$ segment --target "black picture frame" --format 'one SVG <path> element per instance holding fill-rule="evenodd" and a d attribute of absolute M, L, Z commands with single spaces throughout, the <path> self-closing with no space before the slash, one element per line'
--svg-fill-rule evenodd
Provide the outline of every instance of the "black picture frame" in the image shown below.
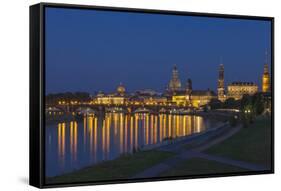
<path fill-rule="evenodd" d="M 30 86 L 30 110 L 29 149 L 29 181 L 30 185 L 40 188 L 62 187 L 69 186 L 94 185 L 104 184 L 142 182 L 184 179 L 217 177 L 236 176 L 246 175 L 267 174 L 274 173 L 274 17 L 265 17 L 241 15 L 215 14 L 213 13 L 201 13 L 163 10 L 141 9 L 114 7 L 93 6 L 83 5 L 62 4 L 50 3 L 40 3 L 35 5 L 30 6 Z M 124 12 L 147 13 L 170 15 L 198 16 L 200 17 L 241 19 L 254 20 L 263 20 L 271 22 L 271 78 L 272 108 L 271 123 L 272 121 L 271 142 L 272 166 L 270 170 L 262 171 L 254 171 L 234 173 L 222 173 L 203 175 L 182 176 L 159 178 L 143 178 L 139 179 L 102 181 L 94 182 L 79 182 L 56 184 L 46 184 L 45 179 L 45 130 L 44 132 L 45 118 L 44 114 L 45 108 L 45 52 L 45 7 L 68 8 L 73 9 L 98 10 Z"/>

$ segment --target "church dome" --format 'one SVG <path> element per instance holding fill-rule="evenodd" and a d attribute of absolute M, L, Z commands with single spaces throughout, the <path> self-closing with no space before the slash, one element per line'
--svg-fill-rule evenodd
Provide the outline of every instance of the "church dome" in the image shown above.
<path fill-rule="evenodd" d="M 126 90 L 124 86 L 123 86 L 121 82 L 117 88 L 117 92 L 120 94 L 124 94 Z"/>
<path fill-rule="evenodd" d="M 172 71 L 172 77 L 168 85 L 168 90 L 172 91 L 176 91 L 181 89 L 181 80 L 180 82 L 178 70 L 175 64 Z"/>

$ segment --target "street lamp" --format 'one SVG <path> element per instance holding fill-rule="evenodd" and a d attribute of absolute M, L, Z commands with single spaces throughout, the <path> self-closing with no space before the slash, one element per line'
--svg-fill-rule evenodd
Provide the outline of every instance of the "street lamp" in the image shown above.
<path fill-rule="evenodd" d="M 245 112 L 246 113 L 251 113 L 251 110 L 250 109 L 246 109 Z"/>

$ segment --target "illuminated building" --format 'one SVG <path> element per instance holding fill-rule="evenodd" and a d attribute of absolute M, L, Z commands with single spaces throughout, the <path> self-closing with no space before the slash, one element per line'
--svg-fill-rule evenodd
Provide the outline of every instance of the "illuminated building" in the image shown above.
<path fill-rule="evenodd" d="M 118 104 L 116 105 L 124 104 L 125 100 L 125 98 L 120 96 L 109 95 L 107 96 L 99 97 L 95 98 L 97 99 L 97 103 L 100 104 Z"/>
<path fill-rule="evenodd" d="M 134 93 L 134 96 L 130 96 L 129 100 L 131 103 L 138 104 L 152 105 L 156 104 L 158 105 L 165 104 L 167 101 L 167 97 L 160 95 L 156 93 L 151 94 L 150 92 L 142 91 L 137 91 L 135 95 Z"/>
<path fill-rule="evenodd" d="M 143 100 L 144 104 L 153 104 L 151 105 L 156 104 L 163 104 L 167 102 L 167 98 L 163 96 L 151 96 L 149 97 L 145 97 Z"/>
<path fill-rule="evenodd" d="M 122 85 L 122 84 L 121 82 L 117 88 L 117 93 L 122 96 L 124 96 L 126 91 L 125 87 Z"/>
<path fill-rule="evenodd" d="M 190 106 L 195 107 L 197 108 L 208 104 L 211 100 L 212 99 L 216 98 L 216 94 L 212 91 L 208 89 L 209 90 L 193 90 L 192 87 L 192 83 L 191 79 L 188 79 L 186 85 L 186 89 L 181 91 L 177 91 L 175 95 L 172 95 L 172 102 L 178 105 L 183 106 Z"/>
<path fill-rule="evenodd" d="M 191 106 L 196 107 L 196 108 L 199 107 L 203 106 L 208 104 L 211 100 L 212 99 L 216 98 L 216 94 L 213 91 L 209 90 L 194 90 L 196 91 L 192 91 L 190 99 Z"/>
<path fill-rule="evenodd" d="M 180 82 L 178 71 L 176 65 L 173 68 L 172 73 L 172 77 L 168 85 L 168 90 L 169 92 L 173 92 L 177 91 L 181 89 L 181 80 Z"/>
<path fill-rule="evenodd" d="M 188 79 L 186 85 L 185 89 L 181 88 L 181 83 L 179 78 L 178 71 L 176 66 L 174 66 L 172 74 L 172 78 L 169 84 L 167 93 L 167 97 L 169 97 L 172 104 L 175 104 L 179 106 L 189 106 L 198 108 L 209 103 L 211 99 L 216 98 L 216 94 L 212 91 L 208 90 L 193 90 L 192 87 L 192 83 L 191 79 Z"/>
<path fill-rule="evenodd" d="M 184 93 L 183 94 L 173 95 L 172 98 L 172 102 L 177 104 L 178 105 L 182 105 L 182 106 L 190 104 L 189 103 L 188 95 Z"/>
<path fill-rule="evenodd" d="M 172 98 L 172 102 L 180 106 L 190 106 L 195 107 L 197 108 L 208 104 L 211 100 L 212 99 L 216 98 L 216 94 L 213 91 L 209 90 L 194 90 L 189 94 L 184 93 L 186 92 L 181 93 L 177 93 L 177 95 L 173 95 Z"/>
<path fill-rule="evenodd" d="M 271 113 L 271 82 L 270 78 L 269 67 L 267 59 L 267 52 L 266 54 L 266 61 L 264 65 L 264 68 L 262 78 L 262 94 L 264 103 L 265 113 Z"/>
<path fill-rule="evenodd" d="M 226 98 L 224 86 L 224 68 L 223 64 L 220 64 L 219 69 L 218 85 L 217 91 L 218 95 L 218 100 L 222 101 L 223 103 L 226 99 Z"/>
<path fill-rule="evenodd" d="M 136 93 L 138 95 L 147 95 L 151 96 L 159 94 L 159 92 L 158 94 L 155 90 L 149 89 L 145 89 L 143 90 L 137 90 Z"/>
<path fill-rule="evenodd" d="M 110 104 L 119 105 L 124 104 L 126 99 L 125 96 L 125 91 L 126 91 L 124 86 L 120 83 L 116 90 L 116 93 L 110 94 L 105 94 L 101 92 L 100 91 L 94 99 L 94 103 L 95 102 L 98 104 L 103 104 L 107 105 Z"/>
<path fill-rule="evenodd" d="M 234 82 L 229 85 L 228 84 L 228 89 L 227 98 L 234 98 L 236 100 L 240 99 L 244 96 L 242 95 L 252 95 L 258 92 L 258 86 L 255 84 L 251 82 Z"/>
<path fill-rule="evenodd" d="M 270 77 L 268 64 L 267 63 L 264 65 L 264 69 L 262 79 L 262 92 L 267 93 L 265 92 L 270 92 Z"/>
<path fill-rule="evenodd" d="M 116 92 L 112 94 L 105 94 L 101 92 L 99 93 L 93 98 L 92 103 L 96 104 L 111 105 L 122 105 L 127 104 L 140 105 L 144 106 L 145 105 L 162 105 L 173 106 L 171 105 L 196 107 L 197 108 L 208 104 L 212 99 L 216 98 L 216 94 L 212 91 L 208 89 L 209 90 L 193 90 L 191 78 L 187 80 L 185 88 L 182 88 L 180 79 L 179 78 L 178 70 L 176 66 L 174 66 L 172 72 L 172 77 L 168 85 L 167 91 L 163 94 L 150 89 L 138 90 L 134 93 L 130 94 L 126 94 L 126 90 L 124 86 L 120 83 L 116 90 Z"/>

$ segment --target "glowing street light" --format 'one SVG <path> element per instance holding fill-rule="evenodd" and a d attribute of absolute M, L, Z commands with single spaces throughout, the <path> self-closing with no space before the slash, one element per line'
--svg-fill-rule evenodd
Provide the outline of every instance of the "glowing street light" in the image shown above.
<path fill-rule="evenodd" d="M 251 110 L 249 109 L 247 110 L 246 108 L 245 113 L 251 113 Z"/>

